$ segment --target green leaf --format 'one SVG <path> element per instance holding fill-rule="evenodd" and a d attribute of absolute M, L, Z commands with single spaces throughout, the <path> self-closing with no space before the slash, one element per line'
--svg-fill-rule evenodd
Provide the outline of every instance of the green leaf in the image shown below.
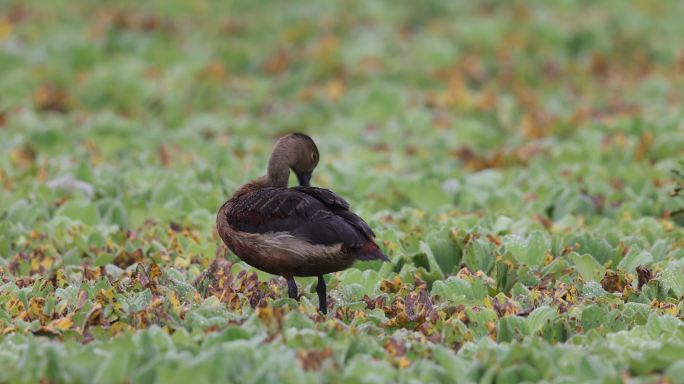
<path fill-rule="evenodd" d="M 495 257 L 493 248 L 490 243 L 480 239 L 475 239 L 468 244 L 465 249 L 463 260 L 468 267 L 472 270 L 477 271 L 479 270 L 488 273 L 494 265 Z"/>
<path fill-rule="evenodd" d="M 426 269 L 431 272 L 435 272 L 438 273 L 438 278 L 442 279 L 444 276 L 444 274 L 433 253 L 432 250 L 426 242 L 421 241 L 419 247 L 420 252 L 427 257 L 428 264 Z"/>
<path fill-rule="evenodd" d="M 451 276 L 444 280 L 438 280 L 432 285 L 431 295 L 440 297 L 441 298 L 457 304 L 469 300 L 475 299 L 476 295 L 473 291 L 471 284 L 468 281 Z"/>
<path fill-rule="evenodd" d="M 517 235 L 509 235 L 504 237 L 504 243 L 508 251 L 510 251 L 515 259 L 524 264 L 532 266 L 540 266 L 544 260 L 546 252 L 550 250 L 550 240 L 542 231 L 534 231 L 528 238 L 524 239 Z"/>
<path fill-rule="evenodd" d="M 667 288 L 672 290 L 679 299 L 684 293 L 684 273 L 681 269 L 677 268 L 668 268 L 659 273 L 657 279 L 663 283 Z"/>
<path fill-rule="evenodd" d="M 587 254 L 580 255 L 575 252 L 571 252 L 568 257 L 575 265 L 575 267 L 579 273 L 585 281 L 595 281 L 600 282 L 606 272 L 606 268 L 599 264 L 591 255 Z"/>
<path fill-rule="evenodd" d="M 620 262 L 618 265 L 618 268 L 632 274 L 636 273 L 636 267 L 641 266 L 645 266 L 649 265 L 653 262 L 653 258 L 650 252 L 646 251 L 638 251 L 635 249 L 631 249 L 628 253 Z"/>
<path fill-rule="evenodd" d="M 436 182 L 424 181 L 398 180 L 395 183 L 395 187 L 399 194 L 407 198 L 415 207 L 419 207 L 429 212 L 436 212 L 442 207 L 451 203 L 451 197 L 444 192 L 440 184 Z"/>
<path fill-rule="evenodd" d="M 129 307 L 128 310 L 132 312 L 136 312 L 141 311 L 146 309 L 151 301 L 152 297 L 152 293 L 148 288 L 142 291 L 134 294 L 131 299 L 129 299 L 128 303 Z"/>
<path fill-rule="evenodd" d="M 430 233 L 427 237 L 426 240 L 434 256 L 434 258 L 443 273 L 447 275 L 451 274 L 455 272 L 461 260 L 463 250 L 462 249 L 462 245 L 455 242 L 451 235 L 451 230 L 448 228 L 443 228 L 439 231 Z"/>
<path fill-rule="evenodd" d="M 668 367 L 665 372 L 665 377 L 669 379 L 672 382 L 677 382 L 684 377 L 684 357 Z"/>
<path fill-rule="evenodd" d="M 677 318 L 667 314 L 665 315 L 659 315 L 655 313 L 650 313 L 646 325 L 646 329 L 652 338 L 659 338 L 664 335 L 668 337 L 680 331 L 684 328 L 684 323 Z"/>
<path fill-rule="evenodd" d="M 93 378 L 93 383 L 118 383 L 126 381 L 128 374 L 129 359 L 131 355 L 129 351 L 124 349 L 117 351 L 111 351 L 102 361 Z"/>
<path fill-rule="evenodd" d="M 609 319 L 609 315 L 608 310 L 600 306 L 595 305 L 591 305 L 582 310 L 581 321 L 585 332 L 589 330 L 606 324 Z"/>
<path fill-rule="evenodd" d="M 81 222 L 87 225 L 94 225 L 98 223 L 100 218 L 97 208 L 94 204 L 84 200 L 69 200 L 56 211 L 55 216 L 58 217 L 67 217 Z"/>
<path fill-rule="evenodd" d="M 343 286 L 355 284 L 362 288 L 361 294 L 373 295 L 376 287 L 380 281 L 380 277 L 377 271 L 373 270 L 366 270 L 362 271 L 357 269 L 347 269 L 341 273 L 338 277 Z"/>
<path fill-rule="evenodd" d="M 497 336 L 497 340 L 500 342 L 510 342 L 516 340 L 521 340 L 530 333 L 527 323 L 524 318 L 513 316 L 504 316 L 499 320 Z"/>
<path fill-rule="evenodd" d="M 532 333 L 535 333 L 539 331 L 548 324 L 551 324 L 552 321 L 558 314 L 556 310 L 548 306 L 541 306 L 536 308 L 529 314 L 527 323 L 529 328 Z"/>
<path fill-rule="evenodd" d="M 572 240 L 571 244 L 577 243 L 580 247 L 576 251 L 581 254 L 589 254 L 599 263 L 603 264 L 612 259 L 616 254 L 616 250 L 604 239 L 586 234 L 583 235 L 577 236 Z"/>
<path fill-rule="evenodd" d="M 550 240 L 543 232 L 539 231 L 535 231 L 527 238 L 527 264 L 534 266 L 538 266 L 542 264 L 545 258 L 546 252 L 550 250 Z"/>

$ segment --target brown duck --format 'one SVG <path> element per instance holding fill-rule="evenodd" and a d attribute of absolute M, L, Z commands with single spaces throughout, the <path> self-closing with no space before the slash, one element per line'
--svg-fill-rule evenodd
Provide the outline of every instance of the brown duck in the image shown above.
<path fill-rule="evenodd" d="M 278 140 L 269 159 L 267 174 L 241 186 L 219 210 L 217 216 L 217 231 L 229 249 L 249 265 L 266 272 L 283 276 L 287 280 L 289 297 L 298 299 L 297 286 L 293 276 L 318 276 L 317 290 L 320 310 L 327 314 L 326 287 L 323 275 L 348 268 L 357 260 L 388 260 L 373 240 L 375 235 L 366 222 L 350 210 L 347 202 L 330 190 L 309 186 L 312 173 L 319 161 L 319 151 L 310 136 L 295 132 Z M 301 186 L 288 188 L 288 183 L 290 168 L 296 175 Z"/>

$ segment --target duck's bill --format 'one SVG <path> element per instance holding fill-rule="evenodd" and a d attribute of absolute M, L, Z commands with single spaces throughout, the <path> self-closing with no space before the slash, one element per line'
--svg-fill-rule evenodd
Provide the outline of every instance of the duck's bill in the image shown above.
<path fill-rule="evenodd" d="M 312 172 L 297 172 L 296 175 L 300 185 L 303 186 L 310 186 L 310 181 L 312 176 Z"/>

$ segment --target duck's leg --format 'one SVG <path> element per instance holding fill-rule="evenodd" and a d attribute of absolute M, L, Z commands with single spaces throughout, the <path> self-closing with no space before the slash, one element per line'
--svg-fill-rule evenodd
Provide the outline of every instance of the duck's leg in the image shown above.
<path fill-rule="evenodd" d="M 289 297 L 293 299 L 298 300 L 298 289 L 295 281 L 293 277 L 288 277 L 290 278 L 286 278 L 288 286 L 288 293 Z"/>
<path fill-rule="evenodd" d="M 323 314 L 327 314 L 327 304 L 326 287 L 323 275 L 319 275 L 318 278 L 317 291 L 319 298 L 319 306 L 320 310 Z"/>

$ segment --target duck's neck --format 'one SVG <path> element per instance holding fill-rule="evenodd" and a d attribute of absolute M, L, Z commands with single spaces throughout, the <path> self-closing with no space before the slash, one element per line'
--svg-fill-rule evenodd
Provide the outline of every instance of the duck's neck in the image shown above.
<path fill-rule="evenodd" d="M 234 193 L 233 198 L 236 198 L 246 193 L 263 188 L 272 187 L 287 187 L 289 179 L 289 172 L 288 160 L 285 153 L 276 148 L 270 158 L 268 165 L 267 174 L 249 182 L 241 187 Z"/>
<path fill-rule="evenodd" d="M 290 170 L 288 165 L 289 161 L 286 151 L 285 153 L 280 146 L 277 146 L 269 159 L 267 174 L 263 177 L 270 187 L 287 187 L 288 185 Z"/>

